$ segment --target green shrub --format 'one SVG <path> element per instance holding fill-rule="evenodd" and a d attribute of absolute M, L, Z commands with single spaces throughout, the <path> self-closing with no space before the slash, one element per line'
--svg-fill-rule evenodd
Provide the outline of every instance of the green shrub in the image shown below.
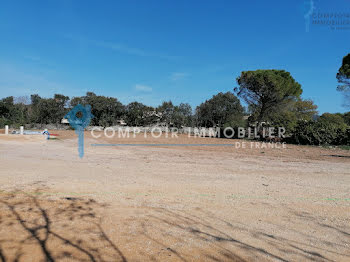
<path fill-rule="evenodd" d="M 330 119 L 327 117 L 321 118 L 316 121 L 304 121 L 298 122 L 297 126 L 293 134 L 292 139 L 295 143 L 301 144 L 316 145 L 348 145 L 350 141 L 350 130 L 347 125 L 343 122 L 335 121 L 333 120 L 339 120 L 338 118 Z"/>
<path fill-rule="evenodd" d="M 345 150 L 350 150 L 350 145 L 344 145 L 342 146 L 338 147 L 342 149 Z"/>
<path fill-rule="evenodd" d="M 346 112 L 348 113 L 344 113 L 343 116 L 344 121 L 349 127 L 350 125 L 350 112 Z"/>
<path fill-rule="evenodd" d="M 339 137 L 339 144 L 342 145 L 350 145 L 350 127 L 348 127 L 345 132 L 341 135 Z"/>
<path fill-rule="evenodd" d="M 7 125 L 10 125 L 10 121 L 8 119 L 0 117 L 0 128 L 4 128 L 6 124 Z"/>

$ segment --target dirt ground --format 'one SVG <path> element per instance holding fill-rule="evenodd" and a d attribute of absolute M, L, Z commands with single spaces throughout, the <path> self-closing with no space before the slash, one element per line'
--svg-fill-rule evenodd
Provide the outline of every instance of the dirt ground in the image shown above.
<path fill-rule="evenodd" d="M 273 148 L 248 141 L 210 138 L 189 138 L 186 134 L 176 138 L 146 138 L 141 134 L 134 138 L 92 138 L 89 132 L 85 132 L 85 156 L 81 160 L 78 155 L 76 134 L 72 131 L 52 131 L 59 135 L 57 140 L 46 140 L 40 135 L 0 135 L 0 261 L 222 261 L 350 261 L 350 151 L 303 146 L 289 145 L 284 148 Z M 214 144 L 203 146 L 92 146 L 105 143 L 158 144 Z"/>

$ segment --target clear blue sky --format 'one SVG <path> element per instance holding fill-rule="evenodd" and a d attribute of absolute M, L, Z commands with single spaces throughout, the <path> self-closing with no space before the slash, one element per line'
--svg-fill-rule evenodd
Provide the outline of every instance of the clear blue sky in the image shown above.
<path fill-rule="evenodd" d="M 343 56 L 350 52 L 350 30 L 333 30 L 326 26 L 311 26 L 306 32 L 304 0 L 254 1 L 202 1 L 196 0 L 122 1 L 80 1 L 76 0 L 24 1 L 0 1 L 0 97 L 28 95 L 35 92 L 46 98 L 60 92 L 70 96 L 84 95 L 86 91 L 93 91 L 98 94 L 117 97 L 123 104 L 136 100 L 154 106 L 170 98 L 174 103 L 187 102 L 194 107 L 218 92 L 232 91 L 236 84 L 235 78 L 244 70 L 267 69 L 286 69 L 301 84 L 304 91 L 303 97 L 313 99 L 321 112 L 344 112 L 342 105 L 342 95 L 336 91 L 337 82 L 335 77 Z M 346 0 L 314 0 L 316 10 L 323 12 L 350 12 L 350 2 Z"/>

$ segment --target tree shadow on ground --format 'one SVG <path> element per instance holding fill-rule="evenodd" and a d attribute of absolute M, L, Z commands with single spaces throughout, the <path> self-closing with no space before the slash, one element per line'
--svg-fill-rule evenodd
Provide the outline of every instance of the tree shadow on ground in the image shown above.
<path fill-rule="evenodd" d="M 170 210 L 166 208 L 155 208 L 152 213 L 147 216 L 146 222 L 142 222 L 140 234 L 142 234 L 149 240 L 162 245 L 170 252 L 177 257 L 179 261 L 249 261 L 253 260 L 264 261 L 290 261 L 290 259 L 298 261 L 337 261 L 337 258 L 346 259 L 350 259 L 350 254 L 338 251 L 342 249 L 346 251 L 346 247 L 340 246 L 332 248 L 326 240 L 318 239 L 319 245 L 311 245 L 309 241 L 314 237 L 304 232 L 287 228 L 281 228 L 278 230 L 264 229 L 237 221 L 226 221 L 222 219 L 216 214 L 206 211 L 188 212 L 177 210 Z M 187 252 L 190 245 L 194 247 L 192 253 Z M 167 243 L 160 243 L 160 239 L 167 239 Z M 348 237 L 347 233 L 343 231 L 338 231 L 342 234 Z M 290 231 L 291 234 L 284 236 L 284 232 Z M 156 225 L 157 237 L 154 232 L 154 225 Z M 325 225 L 314 225 L 318 228 Z M 276 227 L 280 225 L 272 225 L 272 227 Z"/>
<path fill-rule="evenodd" d="M 0 205 L 0 262 L 39 261 L 51 262 L 66 261 L 97 262 L 118 261 L 127 262 L 127 257 L 106 232 L 103 225 L 100 211 L 108 209 L 108 206 L 98 203 L 92 199 L 69 197 L 57 199 L 57 197 L 52 198 L 41 194 L 42 189 L 30 194 L 21 191 L 7 192 L 1 192 Z M 189 254 L 168 245 L 167 240 L 175 241 L 182 243 L 187 240 L 185 235 L 181 232 L 173 238 L 166 231 L 167 221 L 160 218 L 149 220 L 152 216 L 154 209 L 145 212 L 147 217 L 134 217 L 131 221 L 127 221 L 128 225 L 136 223 L 139 231 L 132 239 L 133 247 L 133 252 L 137 256 L 131 255 L 131 260 L 136 257 L 146 261 L 189 261 Z M 232 251 L 220 246 L 219 242 L 226 240 L 222 239 L 216 244 L 217 249 L 208 251 L 197 247 L 193 247 L 200 252 L 200 256 L 212 261 L 246 261 Z M 166 215 L 177 219 L 182 218 L 177 214 L 170 211 L 161 210 Z M 150 235 L 146 226 L 147 221 L 153 222 L 153 233 Z M 190 234 L 205 235 L 204 231 L 200 233 L 192 230 Z M 147 241 L 152 242 L 151 253 L 146 244 Z M 156 254 L 157 249 L 165 251 L 161 254 Z M 119 236 L 125 239 L 129 232 Z M 107 227 L 114 227 L 114 224 Z"/>
<path fill-rule="evenodd" d="M 198 250 L 198 261 L 237 261 L 242 262 L 251 260 L 247 260 L 242 256 L 238 255 L 237 250 L 246 257 L 255 258 L 265 256 L 280 261 L 287 261 L 287 260 L 264 249 L 245 242 L 233 237 L 229 232 L 233 232 L 239 230 L 247 230 L 243 227 L 238 225 L 234 226 L 228 222 L 221 220 L 217 217 L 203 212 L 200 216 L 184 212 L 158 208 L 154 209 L 155 214 L 149 215 L 149 221 L 156 225 L 158 231 L 169 237 L 169 233 L 173 232 L 172 237 L 175 243 L 192 242 L 196 242 L 195 246 Z M 147 228 L 147 224 L 142 224 L 142 231 L 145 236 L 152 241 L 157 241 L 147 233 L 151 230 Z M 218 227 L 214 226 L 218 221 L 225 224 L 230 228 L 224 231 Z M 181 256 L 181 252 L 174 253 L 181 261 L 186 261 L 185 256 Z M 194 260 L 192 256 L 190 260 Z M 171 250 L 175 250 L 173 247 Z"/>
<path fill-rule="evenodd" d="M 61 199 L 52 199 L 41 195 L 39 190 L 36 194 L 25 194 L 21 192 L 2 193 L 0 201 L 0 262 L 25 261 L 46 261 L 50 262 L 67 261 L 97 262 L 137 260 L 150 261 L 253 261 L 333 261 L 350 259 L 350 254 L 346 254 L 346 245 L 326 238 L 318 239 L 308 229 L 321 230 L 330 235 L 348 240 L 350 236 L 349 230 L 338 225 L 322 223 L 312 213 L 289 210 L 287 219 L 292 219 L 297 224 L 303 224 L 308 228 L 294 226 L 287 228 L 282 225 L 284 217 L 280 217 L 276 224 L 253 224 L 240 220 L 225 220 L 220 214 L 198 208 L 189 210 L 140 206 L 135 208 L 131 216 L 121 212 L 105 229 L 100 213 L 110 207 L 89 199 L 69 197 Z M 110 232 L 120 222 L 123 226 L 123 232 L 114 233 L 118 240 L 118 246 Z"/>
<path fill-rule="evenodd" d="M 101 219 L 96 214 L 95 209 L 105 207 L 91 199 L 86 200 L 77 198 L 69 198 L 57 200 L 51 200 L 39 197 L 39 191 L 34 194 L 24 194 L 23 192 L 15 191 L 17 192 L 6 193 L 2 192 L 0 203 L 0 262 L 19 261 L 45 261 L 49 262 L 62 261 L 90 261 L 94 262 L 103 261 L 127 261 L 125 257 L 118 247 L 112 242 L 104 230 L 101 225 Z"/>

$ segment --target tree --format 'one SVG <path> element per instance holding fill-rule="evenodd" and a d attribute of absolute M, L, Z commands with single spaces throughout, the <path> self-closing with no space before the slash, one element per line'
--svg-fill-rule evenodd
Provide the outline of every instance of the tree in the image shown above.
<path fill-rule="evenodd" d="M 53 99 L 56 108 L 54 117 L 56 123 L 60 123 L 61 119 L 65 116 L 68 111 L 68 105 L 69 97 L 61 94 L 55 94 Z"/>
<path fill-rule="evenodd" d="M 157 118 L 155 109 L 151 107 L 145 105 L 141 103 L 135 101 L 130 103 L 126 106 L 125 112 L 126 120 L 127 125 L 132 126 L 143 126 L 152 124 L 156 122 Z"/>
<path fill-rule="evenodd" d="M 318 112 L 317 109 L 317 105 L 314 104 L 312 100 L 303 100 L 299 98 L 295 101 L 291 103 L 281 111 L 276 111 L 270 114 L 268 121 L 271 126 L 280 127 L 284 127 L 288 134 L 294 132 L 297 125 L 299 121 L 311 121 Z"/>
<path fill-rule="evenodd" d="M 182 127 L 191 125 L 192 119 L 192 110 L 191 106 L 187 103 L 181 103 L 179 106 L 175 106 L 173 116 L 172 118 L 174 126 L 180 128 Z"/>
<path fill-rule="evenodd" d="M 164 123 L 168 126 L 173 126 L 178 128 L 190 125 L 192 121 L 192 110 L 191 106 L 187 103 L 181 103 L 181 104 L 177 106 L 172 103 L 172 101 L 165 101 L 156 109 L 157 111 L 160 115 L 160 121 Z"/>
<path fill-rule="evenodd" d="M 55 107 L 54 100 L 52 99 L 47 99 L 41 98 L 39 102 L 38 103 L 38 113 L 39 123 L 42 124 L 46 124 L 55 123 L 56 121 L 55 116 L 54 118 L 56 108 Z"/>
<path fill-rule="evenodd" d="M 21 96 L 19 97 L 15 97 L 14 99 L 14 103 L 13 108 L 11 114 L 11 119 L 12 123 L 18 125 L 18 126 L 23 125 L 24 125 L 30 122 L 29 115 L 30 101 L 29 97 L 25 96 Z"/>
<path fill-rule="evenodd" d="M 69 102 L 69 107 L 72 108 L 79 104 L 86 105 L 84 98 L 85 97 L 73 97 Z"/>
<path fill-rule="evenodd" d="M 14 103 L 13 104 L 14 100 L 12 96 L 11 97 L 7 97 L 0 100 L 0 127 L 3 127 L 4 125 L 8 125 L 12 123 L 11 120 L 11 113 L 13 109 Z"/>
<path fill-rule="evenodd" d="M 348 113 L 344 113 L 343 116 L 344 121 L 349 127 L 350 125 L 350 112 L 346 112 Z"/>
<path fill-rule="evenodd" d="M 211 99 L 207 100 L 196 108 L 196 115 L 197 125 L 205 127 L 222 127 L 227 126 L 236 127 L 242 123 L 244 109 L 240 103 L 239 99 L 231 92 L 223 93 L 219 92 L 216 96 L 215 94 Z"/>
<path fill-rule="evenodd" d="M 170 117 L 168 116 L 170 118 L 171 122 L 172 125 L 179 128 L 186 126 L 188 126 L 191 124 L 192 116 L 192 109 L 190 105 L 186 103 L 181 103 L 181 104 L 177 106 L 173 106 Z"/>
<path fill-rule="evenodd" d="M 172 102 L 173 101 L 165 101 L 157 108 L 157 112 L 159 112 L 161 116 L 161 122 L 163 122 L 168 126 L 174 125 L 173 124 L 173 119 L 174 115 L 175 107 Z"/>
<path fill-rule="evenodd" d="M 147 106 L 141 103 L 134 101 L 136 102 L 132 102 L 127 105 L 125 111 L 126 121 L 127 125 L 132 126 L 137 126 L 141 125 L 143 114 Z"/>
<path fill-rule="evenodd" d="M 117 120 L 118 120 L 123 116 L 124 112 L 124 106 L 119 102 L 117 98 L 101 96 L 97 96 L 94 92 L 86 92 L 86 96 L 80 97 L 74 97 L 70 102 L 70 106 L 73 107 L 78 104 L 87 105 L 87 104 L 91 106 L 91 111 L 94 117 L 92 118 L 91 125 L 97 125 L 106 127 L 107 126 L 111 126 L 117 124 Z"/>
<path fill-rule="evenodd" d="M 318 112 L 317 110 L 318 106 L 317 107 L 312 100 L 306 100 L 298 99 L 294 104 L 293 111 L 296 115 L 296 118 L 299 120 L 309 121 L 313 119 L 316 114 L 317 116 Z"/>
<path fill-rule="evenodd" d="M 31 103 L 28 108 L 29 121 L 32 123 L 49 124 L 59 124 L 64 116 L 68 110 L 68 105 L 69 97 L 61 94 L 55 94 L 53 98 L 43 98 L 38 95 L 39 94 L 31 95 Z"/>
<path fill-rule="evenodd" d="M 334 114 L 328 113 L 324 113 L 324 114 L 320 116 L 319 121 L 321 121 L 326 122 L 330 124 L 338 127 L 343 129 L 347 129 L 346 124 L 342 115 L 343 114 L 338 113 Z"/>
<path fill-rule="evenodd" d="M 247 102 L 253 112 L 251 120 L 258 121 L 258 126 L 263 121 L 267 121 L 270 115 L 276 112 L 285 110 L 288 106 L 299 98 L 302 92 L 302 89 L 300 84 L 294 80 L 290 73 L 283 70 L 258 70 L 254 71 L 245 71 L 241 73 L 240 77 L 237 78 L 238 88 L 235 88 L 236 93 Z"/>
<path fill-rule="evenodd" d="M 40 123 L 40 119 L 39 110 L 40 110 L 39 106 L 39 102 L 40 102 L 42 98 L 37 94 L 34 94 L 30 96 L 31 101 L 30 110 L 29 108 L 30 119 L 31 123 Z"/>
<path fill-rule="evenodd" d="M 13 96 L 9 96 L 11 97 L 2 98 L 4 99 L 0 100 L 0 117 L 4 119 L 10 119 L 11 117 L 11 111 L 13 108 L 14 103 L 14 99 Z"/>
<path fill-rule="evenodd" d="M 41 108 L 40 106 L 39 111 L 45 110 L 44 116 L 41 117 L 43 118 L 47 118 L 48 123 L 60 124 L 61 120 L 65 115 L 68 111 L 68 105 L 69 97 L 61 94 L 55 94 L 53 98 L 46 99 L 45 104 L 46 108 Z M 43 102 L 45 100 L 40 100 Z M 40 113 L 43 114 L 43 112 Z"/>
<path fill-rule="evenodd" d="M 337 89 L 342 92 L 344 93 L 345 99 L 345 106 L 350 107 L 350 53 L 342 59 L 342 66 L 340 67 L 336 76 L 338 81 L 340 84 Z"/>

